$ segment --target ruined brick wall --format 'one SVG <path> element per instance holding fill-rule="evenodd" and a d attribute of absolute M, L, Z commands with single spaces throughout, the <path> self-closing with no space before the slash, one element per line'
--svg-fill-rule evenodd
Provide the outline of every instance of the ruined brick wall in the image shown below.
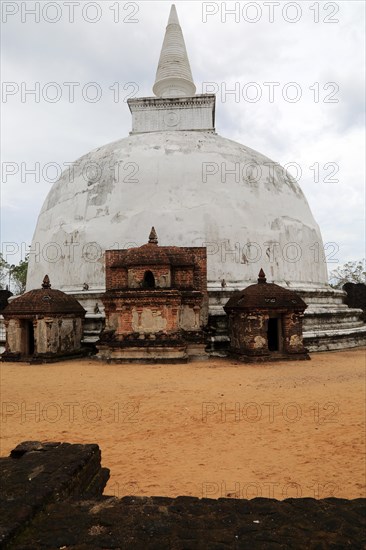
<path fill-rule="evenodd" d="M 128 287 L 128 274 L 127 269 L 119 268 L 110 268 L 106 270 L 106 290 L 110 290 L 124 288 Z"/>
<path fill-rule="evenodd" d="M 173 269 L 172 276 L 172 287 L 182 289 L 189 288 L 194 288 L 194 278 L 193 267 L 178 267 Z"/>
<path fill-rule="evenodd" d="M 143 288 L 143 284 L 145 275 L 147 271 L 151 271 L 154 277 L 155 281 L 155 288 L 169 288 L 171 285 L 171 273 L 170 266 L 168 265 L 159 266 L 151 264 L 152 265 L 132 267 L 128 269 L 128 288 Z"/>
<path fill-rule="evenodd" d="M 207 252 L 206 248 L 198 247 L 188 249 L 193 253 L 195 259 L 194 276 L 194 288 L 200 292 L 207 293 Z"/>
<path fill-rule="evenodd" d="M 201 247 L 159 247 L 158 249 L 168 256 L 169 254 L 175 258 L 174 263 L 154 263 L 154 257 L 149 262 L 148 251 L 143 247 L 141 247 L 140 258 L 140 265 L 138 265 L 139 249 L 134 250 L 134 260 L 136 265 L 128 266 L 126 250 L 110 250 L 105 252 L 106 278 L 106 290 L 129 288 L 141 288 L 145 273 L 149 270 L 153 273 L 157 287 L 164 288 L 172 287 L 178 289 L 183 289 L 190 288 L 205 293 L 207 292 L 207 258 L 206 249 Z M 188 265 L 192 256 L 193 258 L 194 266 Z M 184 265 L 179 265 L 179 258 L 183 263 Z"/>
<path fill-rule="evenodd" d="M 109 290 L 127 287 L 127 269 L 122 267 L 117 268 L 111 267 L 115 264 L 119 263 L 123 261 L 124 254 L 125 250 L 107 250 L 105 253 L 105 264 L 106 290 Z"/>

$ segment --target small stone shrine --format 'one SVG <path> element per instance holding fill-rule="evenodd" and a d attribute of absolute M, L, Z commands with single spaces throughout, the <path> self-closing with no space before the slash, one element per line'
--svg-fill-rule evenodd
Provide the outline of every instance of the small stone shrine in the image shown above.
<path fill-rule="evenodd" d="M 258 283 L 250 286 L 241 291 L 235 293 L 229 300 L 224 308 L 228 316 L 230 343 L 229 354 L 245 362 L 256 362 L 291 359 L 309 359 L 309 355 L 303 345 L 302 328 L 303 315 L 307 305 L 295 292 L 272 283 L 267 283 L 265 275 L 262 268 L 259 273 Z"/>
<path fill-rule="evenodd" d="M 207 323 L 208 310 L 207 287 L 207 270 L 206 247 L 193 247 L 159 246 L 155 229 L 152 228 L 148 243 L 140 247 L 122 250 L 107 250 L 105 254 L 106 272 L 106 291 L 102 299 L 105 308 L 106 326 L 97 345 L 99 358 L 109 361 L 151 361 L 184 362 L 192 358 L 205 357 L 203 329 Z"/>
<path fill-rule="evenodd" d="M 81 341 L 83 333 L 83 324 L 86 311 L 73 296 L 64 293 L 58 290 L 52 289 L 48 275 L 43 278 L 42 288 L 30 291 L 10 301 L 2 313 L 5 321 L 6 331 L 6 348 L 2 356 L 2 361 L 16 361 L 47 362 L 82 355 Z"/>

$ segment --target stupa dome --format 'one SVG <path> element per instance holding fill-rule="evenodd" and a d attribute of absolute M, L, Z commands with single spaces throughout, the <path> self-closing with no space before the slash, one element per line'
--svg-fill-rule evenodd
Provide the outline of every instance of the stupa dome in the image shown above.
<path fill-rule="evenodd" d="M 297 182 L 276 163 L 248 147 L 207 131 L 193 130 L 137 133 L 92 151 L 78 160 L 71 171 L 66 171 L 50 190 L 40 213 L 33 240 L 43 250 L 42 268 L 48 272 L 55 286 L 65 291 L 80 290 L 86 281 L 91 291 L 105 289 L 104 250 L 112 248 L 124 248 L 140 246 L 146 242 L 146 232 L 155 225 L 162 246 L 208 246 L 208 287 L 219 286 L 224 277 L 228 286 L 242 288 L 244 281 L 256 282 L 259 265 L 264 265 L 270 280 L 295 287 L 324 286 L 327 282 L 325 262 L 314 262 L 314 244 L 322 242 L 320 232 L 303 193 Z M 30 262 L 27 289 L 37 288 L 39 283 L 39 262 Z M 95 178 L 85 178 L 95 166 L 99 168 Z"/>

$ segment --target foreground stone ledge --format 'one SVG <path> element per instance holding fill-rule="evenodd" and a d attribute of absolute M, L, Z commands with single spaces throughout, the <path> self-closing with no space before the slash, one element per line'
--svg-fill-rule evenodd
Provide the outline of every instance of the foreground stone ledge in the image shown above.
<path fill-rule="evenodd" d="M 78 498 L 95 498 L 101 495 L 109 477 L 109 470 L 101 467 L 101 454 L 98 445 L 81 445 L 65 443 L 54 443 L 29 441 L 18 445 L 11 453 L 10 458 L 0 458 L 0 546 L 11 540 L 23 530 L 34 518 L 41 511 L 50 503 Z"/>
<path fill-rule="evenodd" d="M 78 445 L 31 442 L 18 446 L 12 453 L 11 457 L 0 460 L 4 481 L 1 494 L 1 548 L 21 550 L 54 549 L 72 550 L 149 549 L 163 550 L 288 549 L 323 549 L 364 548 L 366 544 L 366 499 L 349 500 L 332 498 L 320 500 L 308 498 L 278 500 L 262 498 L 247 500 L 225 498 L 216 500 L 191 497 L 126 497 L 119 499 L 101 495 L 109 474 L 100 465 L 100 452 L 97 445 Z"/>
<path fill-rule="evenodd" d="M 363 520 L 366 503 L 361 499 L 350 501 L 335 499 L 318 500 L 310 499 L 290 499 L 283 501 L 268 499 L 239 500 L 231 499 L 210 500 L 185 497 L 174 499 L 155 497 L 148 498 L 128 497 L 120 499 L 105 497 L 98 501 L 80 501 L 69 503 L 60 503 L 49 507 L 34 522 L 31 527 L 13 548 L 28 550 L 48 548 L 61 548 L 77 550 L 98 549 L 154 549 L 159 550 L 254 549 L 294 549 L 363 548 L 366 541 L 363 532 L 365 525 Z"/>

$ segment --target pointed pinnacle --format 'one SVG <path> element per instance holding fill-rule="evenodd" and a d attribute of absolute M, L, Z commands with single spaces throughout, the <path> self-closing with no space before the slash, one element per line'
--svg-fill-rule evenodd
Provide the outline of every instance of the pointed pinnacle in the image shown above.
<path fill-rule="evenodd" d="M 180 25 L 179 21 L 175 4 L 172 4 L 169 18 L 168 23 L 168 25 L 173 24 Z"/>
<path fill-rule="evenodd" d="M 158 244 L 158 239 L 156 231 L 154 227 L 152 227 L 149 237 L 149 244 Z"/>
<path fill-rule="evenodd" d="M 51 288 L 50 280 L 48 275 L 45 275 L 44 280 L 43 278 L 42 288 L 47 289 Z"/>
<path fill-rule="evenodd" d="M 180 25 L 175 5 L 173 4 L 171 8 L 170 14 L 161 51 L 153 92 L 158 97 L 191 97 L 195 95 L 196 89 L 193 79 L 183 35 Z"/>
<path fill-rule="evenodd" d="M 264 272 L 262 268 L 261 267 L 258 277 L 258 283 L 266 283 L 266 277 Z"/>

